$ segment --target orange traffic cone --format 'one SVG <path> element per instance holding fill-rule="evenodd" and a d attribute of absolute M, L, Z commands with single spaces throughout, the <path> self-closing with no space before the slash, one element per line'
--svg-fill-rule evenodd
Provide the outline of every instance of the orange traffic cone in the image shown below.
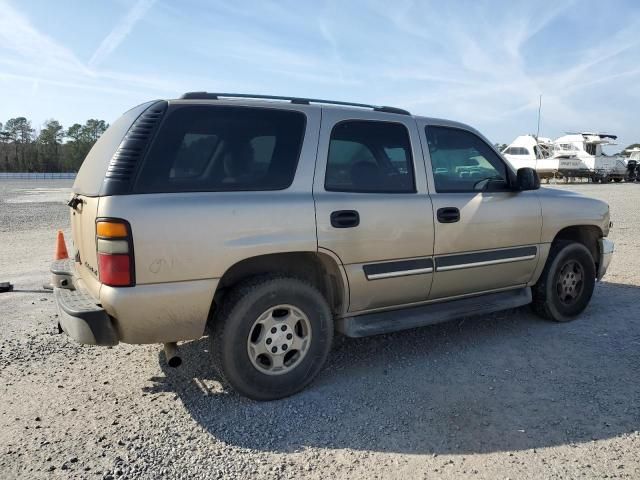
<path fill-rule="evenodd" d="M 54 260 L 68 259 L 69 258 L 62 230 L 58 230 L 57 235 L 56 251 L 55 252 Z"/>

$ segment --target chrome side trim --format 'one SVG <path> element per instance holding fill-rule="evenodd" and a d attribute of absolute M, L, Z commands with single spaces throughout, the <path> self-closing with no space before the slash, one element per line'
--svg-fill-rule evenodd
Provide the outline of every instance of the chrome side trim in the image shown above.
<path fill-rule="evenodd" d="M 390 278 L 428 273 L 432 273 L 434 269 L 434 263 L 432 257 L 422 257 L 408 260 L 396 260 L 392 261 L 367 264 L 362 267 L 367 280 L 385 279 Z"/>
<path fill-rule="evenodd" d="M 431 273 L 433 272 L 433 268 L 429 267 L 430 268 L 423 268 L 408 270 L 397 271 L 375 274 L 366 275 L 368 280 L 373 280 L 391 278 L 396 277 L 413 275 Z"/>
<path fill-rule="evenodd" d="M 537 255 L 528 255 L 526 256 L 512 257 L 508 258 L 485 261 L 468 263 L 464 264 L 459 264 L 448 266 L 436 267 L 437 271 L 447 271 L 484 266 L 523 261 L 535 259 Z"/>

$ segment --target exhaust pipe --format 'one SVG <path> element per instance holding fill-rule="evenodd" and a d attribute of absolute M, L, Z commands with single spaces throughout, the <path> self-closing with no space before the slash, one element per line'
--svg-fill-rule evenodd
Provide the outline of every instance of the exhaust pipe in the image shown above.
<path fill-rule="evenodd" d="M 164 351 L 167 362 L 169 366 L 175 368 L 181 366 L 182 360 L 177 351 L 177 342 L 170 342 L 168 343 L 164 343 Z"/>

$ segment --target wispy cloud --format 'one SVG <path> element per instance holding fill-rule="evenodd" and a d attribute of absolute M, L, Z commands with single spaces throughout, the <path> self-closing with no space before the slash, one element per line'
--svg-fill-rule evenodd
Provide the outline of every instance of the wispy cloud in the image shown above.
<path fill-rule="evenodd" d="M 138 0 L 122 19 L 103 40 L 92 56 L 88 63 L 89 67 L 95 67 L 102 63 L 126 38 L 131 32 L 135 26 L 146 14 L 155 2 L 155 0 Z"/>
<path fill-rule="evenodd" d="M 4 48 L 15 53 L 24 59 L 32 59 L 36 63 L 42 66 L 53 65 L 60 67 L 75 69 L 84 69 L 83 65 L 69 49 L 57 43 L 50 37 L 38 31 L 26 17 L 6 3 L 1 3 L 0 8 L 0 45 Z"/>
<path fill-rule="evenodd" d="M 87 65 L 78 58 L 74 52 L 51 37 L 38 30 L 26 16 L 7 3 L 2 3 L 0 10 L 0 52 L 5 52 L 0 58 L 0 65 L 4 66 L 0 79 L 32 82 L 31 96 L 35 95 L 40 85 L 49 85 L 71 89 L 75 91 L 81 90 L 114 93 L 129 95 L 142 91 L 149 95 L 180 91 L 182 82 L 149 75 L 150 76 L 99 69 L 97 65 Z M 125 19 L 117 25 L 100 45 L 105 47 L 100 55 L 104 60 L 108 50 L 112 51 L 117 46 L 115 41 L 121 42 L 133 27 L 135 23 L 148 9 L 155 0 L 143 0 L 130 10 Z M 113 32 L 122 32 L 117 35 Z"/>

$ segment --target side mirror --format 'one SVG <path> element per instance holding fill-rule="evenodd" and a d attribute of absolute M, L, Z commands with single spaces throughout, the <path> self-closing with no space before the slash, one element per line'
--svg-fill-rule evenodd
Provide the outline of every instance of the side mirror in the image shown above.
<path fill-rule="evenodd" d="M 528 167 L 524 167 L 517 170 L 517 175 L 516 186 L 519 191 L 535 190 L 540 188 L 540 180 L 537 173 L 535 169 Z"/>

